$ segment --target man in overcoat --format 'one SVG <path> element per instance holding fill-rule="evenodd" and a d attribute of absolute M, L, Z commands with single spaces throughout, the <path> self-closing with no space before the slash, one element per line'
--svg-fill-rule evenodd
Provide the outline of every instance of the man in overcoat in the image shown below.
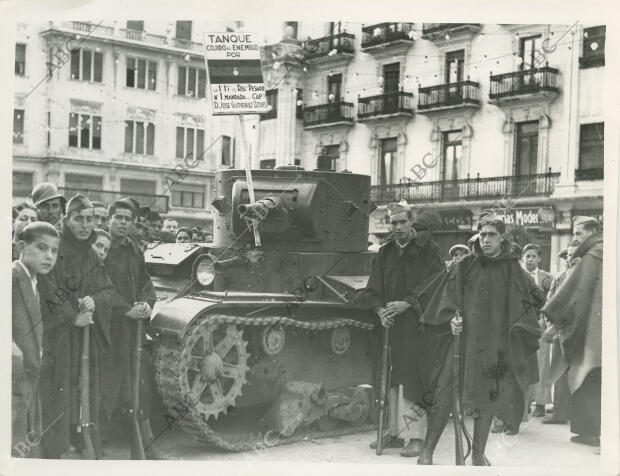
<path fill-rule="evenodd" d="M 389 433 L 384 442 L 384 447 L 398 445 L 410 440 L 400 455 L 410 457 L 420 455 L 427 417 L 413 406 L 421 401 L 427 392 L 431 358 L 429 341 L 420 329 L 419 320 L 435 288 L 445 272 L 445 264 L 441 257 L 439 247 L 431 238 L 430 232 L 423 226 L 414 223 L 413 213 L 405 201 L 388 205 L 388 212 L 393 234 L 391 238 L 381 247 L 374 261 L 367 286 L 360 297 L 364 305 L 378 316 L 385 330 L 389 328 L 389 336 L 391 372 L 391 386 L 388 406 L 390 418 Z M 375 360 L 376 382 L 380 382 L 381 354 L 378 347 Z"/>
<path fill-rule="evenodd" d="M 43 325 L 43 354 L 40 386 L 41 390 L 44 428 L 50 427 L 43 439 L 43 458 L 59 458 L 82 446 L 83 441 L 81 435 L 77 430 L 80 423 L 80 366 L 82 355 L 83 327 L 90 326 L 89 358 L 90 378 L 89 396 L 91 421 L 87 423 L 94 436 L 93 441 L 97 458 L 102 456 L 102 450 L 97 435 L 99 426 L 101 355 L 110 342 L 109 332 L 112 298 L 114 289 L 104 269 L 103 264 L 91 246 L 95 239 L 93 205 L 87 197 L 78 194 L 68 202 L 66 215 L 63 220 L 58 257 L 55 267 L 48 275 L 41 277 L 39 284 L 41 299 L 41 321 L 38 325 Z"/>
<path fill-rule="evenodd" d="M 517 426 L 523 415 L 528 386 L 538 380 L 537 367 L 530 364 L 537 350 L 540 331 L 537 320 L 538 309 L 544 302 L 545 296 L 519 263 L 520 256 L 505 237 L 505 225 L 501 218 L 492 214 L 484 214 L 479 218 L 478 233 L 472 252 L 453 266 L 438 288 L 425 311 L 422 319 L 433 338 L 433 368 L 431 382 L 433 397 L 423 451 L 418 460 L 418 464 L 433 464 L 433 453 L 454 405 L 452 384 L 459 377 L 463 410 L 474 417 L 472 465 L 491 465 L 484 453 L 493 415 L 509 424 Z M 460 375 L 453 375 L 454 335 L 462 333 L 460 350 Z M 458 309 L 461 319 L 455 316 Z"/>
<path fill-rule="evenodd" d="M 602 282 L 603 260 L 603 237 L 598 224 L 593 217 L 574 217 L 573 230 L 573 237 L 580 244 L 571 257 L 579 260 L 568 277 L 545 306 L 542 311 L 559 334 L 559 340 L 568 364 L 568 383 L 571 394 L 570 415 L 571 422 L 570 429 L 576 436 L 571 437 L 571 441 L 592 446 L 600 446 L 601 396 L 602 337 Z"/>

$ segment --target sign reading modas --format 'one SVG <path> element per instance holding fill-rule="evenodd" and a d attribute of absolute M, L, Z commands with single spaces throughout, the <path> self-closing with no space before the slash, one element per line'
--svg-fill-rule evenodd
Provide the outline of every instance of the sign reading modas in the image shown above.
<path fill-rule="evenodd" d="M 254 114 L 267 112 L 268 107 L 263 79 L 259 45 L 256 39 L 256 34 L 241 32 L 203 33 L 203 39 L 213 110 L 215 115 Z"/>

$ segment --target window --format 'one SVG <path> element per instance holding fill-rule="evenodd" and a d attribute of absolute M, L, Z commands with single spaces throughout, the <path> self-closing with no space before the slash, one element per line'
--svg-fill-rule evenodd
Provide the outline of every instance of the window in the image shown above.
<path fill-rule="evenodd" d="M 341 97 L 342 79 L 342 74 L 336 74 L 332 75 L 329 75 L 327 79 L 328 81 L 328 101 L 331 103 L 340 102 Z"/>
<path fill-rule="evenodd" d="M 222 140 L 221 163 L 221 165 L 227 166 L 231 166 L 231 139 L 229 136 L 223 135 L 221 140 Z"/>
<path fill-rule="evenodd" d="M 383 90 L 385 94 L 394 93 L 398 92 L 399 88 L 400 78 L 400 63 L 391 63 L 383 66 Z"/>
<path fill-rule="evenodd" d="M 293 39 L 297 39 L 298 33 L 298 22 L 294 21 L 286 21 L 288 22 L 284 22 L 285 36 L 286 38 L 286 33 L 289 26 L 292 29 L 290 38 Z"/>
<path fill-rule="evenodd" d="M 521 59 L 520 70 L 530 70 L 537 66 L 537 55 L 541 46 L 541 35 L 538 35 L 520 39 L 520 57 Z"/>
<path fill-rule="evenodd" d="M 179 66 L 178 71 L 178 81 L 177 94 L 180 95 L 189 97 L 204 98 L 206 94 L 206 70 L 192 67 Z"/>
<path fill-rule="evenodd" d="M 585 68 L 596 67 L 605 65 L 605 47 L 606 27 L 604 26 L 597 26 L 584 29 L 583 49 L 581 58 L 580 59 L 580 67 Z"/>
<path fill-rule="evenodd" d="M 322 170 L 336 170 L 336 162 L 339 158 L 340 145 L 338 144 L 323 146 L 321 155 L 317 159 L 317 169 Z"/>
<path fill-rule="evenodd" d="M 303 119 L 303 89 L 297 89 L 296 98 L 296 118 L 299 119 Z"/>
<path fill-rule="evenodd" d="M 120 190 L 122 195 L 139 196 L 148 196 L 152 197 L 156 196 L 156 184 L 154 181 L 150 181 L 130 179 L 121 179 Z"/>
<path fill-rule="evenodd" d="M 459 50 L 450 52 L 446 53 L 445 66 L 445 83 L 455 83 L 463 81 L 464 57 L 464 50 Z"/>
<path fill-rule="evenodd" d="M 200 185 L 177 183 L 172 186 L 171 196 L 172 206 L 176 207 L 199 208 L 204 208 L 204 186 Z"/>
<path fill-rule="evenodd" d="M 176 21 L 176 30 L 175 37 L 179 39 L 191 40 L 192 21 Z"/>
<path fill-rule="evenodd" d="M 142 89 L 156 90 L 156 74 L 157 66 L 156 62 L 142 59 L 128 57 L 127 60 L 126 86 Z"/>
<path fill-rule="evenodd" d="M 387 139 L 382 139 L 380 145 L 380 159 L 378 175 L 378 185 L 386 185 L 393 184 L 396 177 L 396 164 L 397 138 L 389 138 Z"/>
<path fill-rule="evenodd" d="M 140 31 L 144 31 L 144 21 L 127 21 L 127 29 L 131 30 Z"/>
<path fill-rule="evenodd" d="M 442 156 L 442 181 L 456 181 L 458 178 L 459 163 L 462 155 L 462 150 L 461 131 L 447 131 L 443 133 L 442 141 L 443 139 L 442 147 L 443 151 Z"/>
<path fill-rule="evenodd" d="M 139 154 L 154 155 L 154 141 L 155 127 L 153 123 L 140 121 L 133 121 L 129 120 L 125 122 L 125 153 Z"/>
<path fill-rule="evenodd" d="M 101 150 L 101 133 L 102 123 L 101 116 L 96 116 L 84 114 L 70 113 L 69 120 L 69 147 L 77 147 Z"/>
<path fill-rule="evenodd" d="M 603 169 L 604 165 L 604 123 L 593 123 L 591 124 L 584 124 L 580 126 L 579 169 Z"/>
<path fill-rule="evenodd" d="M 15 49 L 15 75 L 25 76 L 25 64 L 26 58 L 25 60 L 26 44 L 16 44 Z"/>
<path fill-rule="evenodd" d="M 516 141 L 516 149 L 515 172 L 515 176 L 522 176 L 535 175 L 537 171 L 538 132 L 539 121 L 522 122 L 517 124 Z"/>
<path fill-rule="evenodd" d="M 266 91 L 266 100 L 269 108 L 268 112 L 261 114 L 260 117 L 261 120 L 265 120 L 272 119 L 277 117 L 278 90 L 276 89 Z"/>
<path fill-rule="evenodd" d="M 12 193 L 14 197 L 24 197 L 28 196 L 31 192 L 33 188 L 33 173 L 29 172 L 17 172 L 13 171 L 13 189 Z"/>
<path fill-rule="evenodd" d="M 204 152 L 204 130 L 191 128 L 177 127 L 176 131 L 176 158 L 184 159 L 185 157 L 201 159 Z"/>
<path fill-rule="evenodd" d="M 13 132 L 13 144 L 21 144 L 25 141 L 23 139 L 24 137 L 24 115 L 25 111 L 22 109 L 14 109 Z"/>
<path fill-rule="evenodd" d="M 274 159 L 266 159 L 260 161 L 260 169 L 274 169 L 276 165 L 276 160 Z"/>
<path fill-rule="evenodd" d="M 102 82 L 102 70 L 103 54 L 100 52 L 93 51 L 86 49 L 79 48 L 71 50 L 71 79 L 87 81 Z"/>

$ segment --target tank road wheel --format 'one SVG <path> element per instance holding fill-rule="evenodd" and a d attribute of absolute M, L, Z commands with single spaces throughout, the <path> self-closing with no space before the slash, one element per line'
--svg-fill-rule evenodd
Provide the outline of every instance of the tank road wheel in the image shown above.
<path fill-rule="evenodd" d="M 227 408 L 234 405 L 236 398 L 242 395 L 242 387 L 247 381 L 245 377 L 248 369 L 247 360 L 249 355 L 246 350 L 247 342 L 242 339 L 242 332 L 233 324 L 216 324 L 205 320 L 193 329 L 183 340 L 181 347 L 180 379 L 181 394 L 185 396 L 185 400 L 192 403 L 194 410 L 198 412 L 206 419 L 213 415 L 216 419 L 220 413 L 227 414 Z"/>

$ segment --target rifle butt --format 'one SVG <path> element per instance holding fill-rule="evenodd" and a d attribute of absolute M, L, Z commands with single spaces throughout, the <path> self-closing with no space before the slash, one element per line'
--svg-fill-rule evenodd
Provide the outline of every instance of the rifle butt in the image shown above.
<path fill-rule="evenodd" d="M 383 328 L 382 351 L 382 360 L 381 382 L 379 406 L 379 413 L 378 418 L 379 418 L 377 435 L 376 454 L 380 456 L 382 453 L 383 447 L 382 449 L 385 415 L 385 411 L 388 388 L 388 369 L 389 347 L 389 328 Z"/>

